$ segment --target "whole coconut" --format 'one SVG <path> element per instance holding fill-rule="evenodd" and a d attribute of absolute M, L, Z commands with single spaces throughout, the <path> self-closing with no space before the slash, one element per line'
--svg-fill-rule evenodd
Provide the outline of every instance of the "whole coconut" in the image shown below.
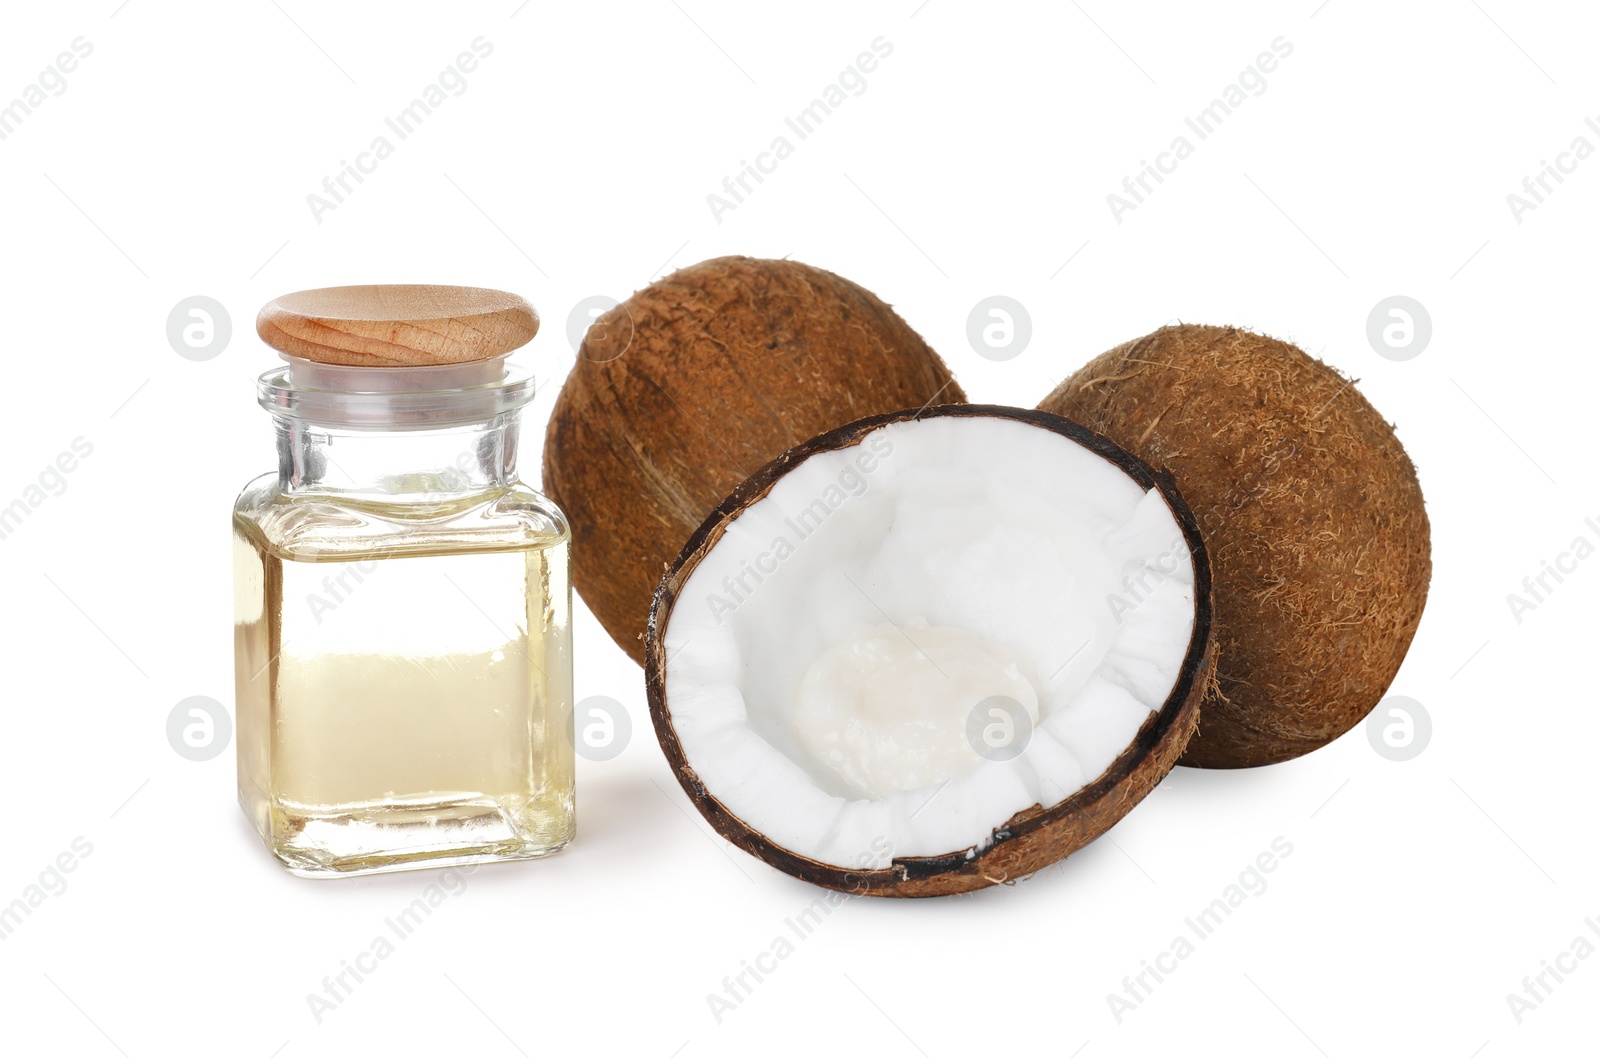
<path fill-rule="evenodd" d="M 1147 462 L 1169 469 L 1198 520 L 1213 567 L 1216 630 L 1220 647 L 1216 684 L 1201 705 L 1199 729 L 1179 763 L 1203 767 L 1245 767 L 1287 760 L 1321 747 L 1360 722 L 1384 694 L 1408 649 L 1424 607 L 1431 571 L 1429 525 L 1415 470 L 1393 430 L 1346 378 L 1292 345 L 1233 327 L 1169 326 L 1104 353 L 1059 385 L 1039 406 L 1101 432 Z"/>
<path fill-rule="evenodd" d="M 793 261 L 727 257 L 700 262 L 661 279 L 599 317 L 589 329 L 549 420 L 543 462 L 543 486 L 571 520 L 575 587 L 609 635 L 642 665 L 645 629 L 656 584 L 691 534 L 733 489 L 771 459 L 809 438 L 870 415 L 966 401 L 938 354 L 887 305 L 867 290 L 831 272 Z"/>

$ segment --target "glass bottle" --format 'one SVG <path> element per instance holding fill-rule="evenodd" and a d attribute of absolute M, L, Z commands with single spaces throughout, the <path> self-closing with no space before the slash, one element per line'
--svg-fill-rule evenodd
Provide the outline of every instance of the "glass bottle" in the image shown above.
<path fill-rule="evenodd" d="M 461 363 L 354 366 L 311 359 L 356 359 L 291 341 L 262 323 L 261 335 L 282 348 L 288 365 L 260 376 L 257 399 L 275 421 L 279 469 L 248 483 L 233 507 L 238 795 L 243 810 L 276 858 L 295 875 L 319 877 L 536 857 L 562 849 L 574 834 L 570 624 L 569 529 L 559 508 L 516 478 L 520 410 L 534 397 L 532 377 L 506 367 L 504 340 L 488 345 L 482 358 Z"/>

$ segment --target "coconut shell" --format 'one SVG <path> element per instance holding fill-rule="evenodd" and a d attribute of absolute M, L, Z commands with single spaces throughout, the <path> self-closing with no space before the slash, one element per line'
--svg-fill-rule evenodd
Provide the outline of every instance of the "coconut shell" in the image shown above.
<path fill-rule="evenodd" d="M 1292 345 L 1237 328 L 1182 325 L 1165 327 L 1097 357 L 1058 386 L 1040 406 L 1110 436 L 1142 459 L 1170 470 L 1199 520 L 1212 563 L 1220 653 L 1216 686 L 1202 705 L 1199 731 L 1180 763 L 1202 767 L 1246 767 L 1288 760 L 1327 744 L 1360 722 L 1383 696 L 1401 664 L 1423 612 L 1431 571 L 1429 525 L 1416 471 L 1391 427 L 1344 376 Z"/>
<path fill-rule="evenodd" d="M 1178 761 L 1195 729 L 1203 696 L 1213 680 L 1216 661 L 1210 568 L 1199 526 L 1169 474 L 1156 471 L 1110 441 L 1058 416 L 1028 410 L 986 405 L 958 405 L 872 417 L 825 433 L 781 455 L 738 486 L 696 530 L 658 587 L 650 614 L 645 665 L 649 708 L 656 734 L 676 778 L 694 805 L 721 836 L 777 869 L 820 886 L 861 896 L 920 897 L 957 894 L 1017 880 L 1062 859 L 1110 829 L 1156 786 Z M 1180 525 L 1194 561 L 1196 612 L 1192 635 L 1176 681 L 1163 706 L 1145 721 L 1135 738 L 1100 776 L 1056 805 L 1027 808 L 995 827 L 991 844 L 981 850 L 959 849 L 940 856 L 895 858 L 889 867 L 875 870 L 848 869 L 807 858 L 777 844 L 730 812 L 693 770 L 675 730 L 667 690 L 666 631 L 681 590 L 699 564 L 744 509 L 766 496 L 789 469 L 815 453 L 855 446 L 875 428 L 906 418 L 1001 416 L 1037 425 L 1067 436 L 1119 466 L 1144 488 L 1159 490 Z"/>
<path fill-rule="evenodd" d="M 565 512 L 573 529 L 573 585 L 608 633 L 636 662 L 644 659 L 643 636 L 656 584 L 687 538 L 735 487 L 763 464 L 808 438 L 869 415 L 966 400 L 938 355 L 888 305 L 860 286 L 825 270 L 792 261 L 725 256 L 684 268 L 642 290 L 598 318 L 589 329 L 550 417 L 544 453 L 543 488 Z"/>

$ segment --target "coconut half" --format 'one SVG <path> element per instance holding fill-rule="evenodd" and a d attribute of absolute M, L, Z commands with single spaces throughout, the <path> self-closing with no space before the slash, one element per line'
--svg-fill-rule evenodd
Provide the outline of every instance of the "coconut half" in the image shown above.
<path fill-rule="evenodd" d="M 1170 480 L 1101 436 L 1048 412 L 963 404 L 869 418 L 819 436 L 769 463 L 737 489 L 697 530 L 657 588 L 646 641 L 647 687 L 656 733 L 684 790 L 719 834 L 782 871 L 829 888 L 874 895 L 921 896 L 962 892 L 1023 877 L 1078 849 L 1112 826 L 1170 770 L 1194 730 L 1199 702 L 1212 675 L 1210 574 L 1198 526 Z"/>

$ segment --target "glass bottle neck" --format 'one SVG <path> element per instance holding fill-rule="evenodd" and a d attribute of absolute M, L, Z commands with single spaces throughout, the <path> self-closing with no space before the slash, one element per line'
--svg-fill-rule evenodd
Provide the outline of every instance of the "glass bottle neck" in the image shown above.
<path fill-rule="evenodd" d="M 323 425 L 296 418 L 275 416 L 280 489 L 287 493 L 326 493 L 393 503 L 425 503 L 502 489 L 516 481 L 516 463 L 519 429 L 517 413 L 512 412 L 479 422 L 426 430 L 365 430 Z"/>

